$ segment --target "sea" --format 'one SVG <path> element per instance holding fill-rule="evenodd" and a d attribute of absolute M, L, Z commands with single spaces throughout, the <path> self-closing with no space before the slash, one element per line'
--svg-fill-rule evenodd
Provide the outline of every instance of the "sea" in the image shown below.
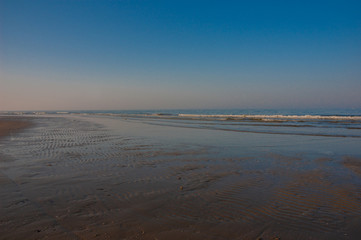
<path fill-rule="evenodd" d="M 303 135 L 310 136 L 337 137 L 344 137 L 361 138 L 361 109 L 352 109 L 175 109 L 135 110 L 90 110 L 68 111 L 20 111 L 0 112 L 0 115 L 18 115 L 33 116 L 46 115 L 50 116 L 63 115 L 106 117 L 117 118 L 142 121 L 152 125 L 157 125 L 188 128 L 209 129 L 226 131 L 245 132 L 269 134 Z"/>
<path fill-rule="evenodd" d="M 125 114 L 148 115 L 160 114 L 169 115 L 187 114 L 206 115 L 281 115 L 288 116 L 286 115 L 311 116 L 357 116 L 361 117 L 361 108 L 339 108 L 335 109 L 163 109 L 141 110 L 66 110 L 56 111 L 52 110 L 46 111 L 0 111 L 1 114 Z"/>

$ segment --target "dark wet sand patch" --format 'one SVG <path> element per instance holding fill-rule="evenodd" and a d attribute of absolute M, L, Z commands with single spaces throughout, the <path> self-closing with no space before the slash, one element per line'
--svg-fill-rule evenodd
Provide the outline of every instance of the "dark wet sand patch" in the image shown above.
<path fill-rule="evenodd" d="M 317 158 L 313 161 L 320 163 L 324 163 L 333 161 L 333 159 L 329 157 L 321 157 Z"/>
<path fill-rule="evenodd" d="M 359 175 L 361 175 L 361 158 L 354 157 L 350 156 L 345 156 L 343 159 L 342 164 L 346 167 L 351 170 L 355 173 Z"/>
<path fill-rule="evenodd" d="M 31 122 L 28 120 L 23 119 L 25 118 L 13 117 L 0 117 L 0 137 L 3 137 L 9 135 L 9 134 L 18 132 L 30 126 L 31 126 Z"/>

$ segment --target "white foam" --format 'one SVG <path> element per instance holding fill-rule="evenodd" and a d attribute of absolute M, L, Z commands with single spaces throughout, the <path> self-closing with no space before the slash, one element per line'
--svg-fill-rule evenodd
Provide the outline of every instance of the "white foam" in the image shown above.
<path fill-rule="evenodd" d="M 216 118 L 223 119 L 221 118 L 228 119 L 226 118 L 247 119 L 251 119 L 255 120 L 259 119 L 267 121 L 268 120 L 274 120 L 278 119 L 283 120 L 281 119 L 290 120 L 352 120 L 361 121 L 361 116 L 332 116 L 310 115 L 213 115 L 191 114 L 178 114 L 179 117 L 196 118 Z"/>

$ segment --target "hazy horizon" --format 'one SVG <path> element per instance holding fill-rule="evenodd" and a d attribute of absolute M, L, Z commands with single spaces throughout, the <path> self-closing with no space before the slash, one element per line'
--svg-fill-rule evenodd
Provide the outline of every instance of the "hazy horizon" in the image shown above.
<path fill-rule="evenodd" d="M 183 1 L 91 1 L 0 0 L 0 111 L 82 110 L 179 109 L 254 109 L 361 108 L 361 1 L 296 2 L 280 1 L 275 2 L 261 1 L 255 2 Z"/>

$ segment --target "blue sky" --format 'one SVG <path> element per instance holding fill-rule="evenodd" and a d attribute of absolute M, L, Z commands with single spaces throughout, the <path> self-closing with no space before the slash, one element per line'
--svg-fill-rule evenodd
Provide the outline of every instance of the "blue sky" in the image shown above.
<path fill-rule="evenodd" d="M 0 110 L 13 110 L 140 109 L 195 108 L 361 108 L 361 1 L 184 1 L 56 0 L 41 1 L 37 0 L 0 0 Z"/>

